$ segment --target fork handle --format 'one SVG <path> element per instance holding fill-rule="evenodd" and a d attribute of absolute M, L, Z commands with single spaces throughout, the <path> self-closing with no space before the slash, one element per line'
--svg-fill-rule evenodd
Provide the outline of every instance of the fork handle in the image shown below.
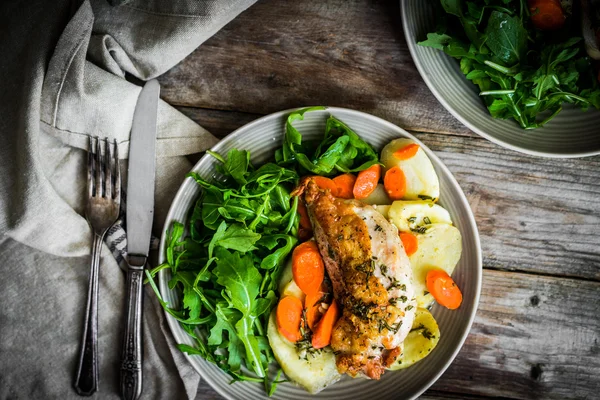
<path fill-rule="evenodd" d="M 140 396 L 142 389 L 142 339 L 141 330 L 143 293 L 142 288 L 144 270 L 144 266 L 146 261 L 146 257 L 130 256 L 128 258 L 129 267 L 127 273 L 127 295 L 126 322 L 123 343 L 121 373 L 121 395 L 124 400 L 135 400 Z"/>
<path fill-rule="evenodd" d="M 94 233 L 91 264 L 87 298 L 87 302 L 83 335 L 81 342 L 79 360 L 74 387 L 77 393 L 82 396 L 91 396 L 98 388 L 98 344 L 97 340 L 98 334 L 98 281 L 100 257 L 102 242 L 102 235 Z"/>

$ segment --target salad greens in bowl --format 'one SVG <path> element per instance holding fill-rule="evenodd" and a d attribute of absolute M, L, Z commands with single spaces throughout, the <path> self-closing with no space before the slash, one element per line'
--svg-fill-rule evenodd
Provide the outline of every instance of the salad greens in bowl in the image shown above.
<path fill-rule="evenodd" d="M 598 61 L 591 59 L 587 52 L 582 27 L 582 12 L 578 1 L 540 0 L 437 0 L 428 2 L 402 0 L 402 15 L 405 34 L 412 57 L 421 75 L 438 100 L 456 117 L 473 131 L 500 145 L 529 154 L 551 157 L 578 157 L 600 154 L 600 135 L 597 127 L 600 122 L 600 78 Z"/>
<path fill-rule="evenodd" d="M 179 189 L 167 217 L 159 254 L 160 265 L 146 274 L 167 315 L 172 334 L 194 368 L 219 393 L 229 399 L 265 398 L 304 399 L 310 396 L 326 399 L 378 397 L 385 398 L 415 398 L 433 384 L 456 357 L 472 325 L 481 289 L 481 253 L 476 225 L 466 198 L 450 172 L 425 145 L 397 126 L 368 114 L 342 108 L 314 107 L 275 113 L 245 125 L 222 140 L 198 162 Z M 340 372 L 339 351 L 334 351 L 335 334 L 330 329 L 341 316 L 330 311 L 348 306 L 335 290 L 331 292 L 330 264 L 324 273 L 318 297 L 307 289 L 315 284 L 312 270 L 306 269 L 318 248 L 307 231 L 306 206 L 314 223 L 319 211 L 311 207 L 308 195 L 302 196 L 297 189 L 302 186 L 338 207 L 353 206 L 367 213 L 363 218 L 375 220 L 372 235 L 383 235 L 388 226 L 395 241 L 409 252 L 402 235 L 414 237 L 413 255 L 404 260 L 423 281 L 414 297 L 399 296 L 392 300 L 412 318 L 404 331 L 406 338 L 400 352 L 383 350 L 382 356 L 364 357 L 367 364 L 373 359 L 390 361 L 380 379 L 352 379 Z M 439 240 L 448 240 L 447 256 L 436 255 L 440 265 L 435 272 L 454 284 L 453 306 L 425 288 L 425 277 L 435 261 L 430 246 Z M 403 200 L 393 201 L 388 196 L 398 185 L 388 186 L 388 171 L 405 171 Z M 346 185 L 350 176 L 358 182 L 376 170 L 383 171 L 366 194 L 364 186 Z M 395 335 L 401 327 L 380 319 L 375 335 Z M 348 189 L 342 201 L 332 195 L 335 188 L 322 189 L 320 182 L 336 182 Z M 381 265 L 381 273 L 394 274 L 393 264 Z M 406 286 L 395 281 L 387 290 L 407 290 Z M 359 275 L 375 279 L 374 272 L 361 268 Z M 324 260 L 333 254 L 322 251 L 320 238 L 314 231 Z M 318 309 L 308 310 L 309 298 L 315 299 Z M 300 304 L 299 314 L 294 314 L 294 304 Z M 357 201 L 360 193 L 365 204 Z"/>

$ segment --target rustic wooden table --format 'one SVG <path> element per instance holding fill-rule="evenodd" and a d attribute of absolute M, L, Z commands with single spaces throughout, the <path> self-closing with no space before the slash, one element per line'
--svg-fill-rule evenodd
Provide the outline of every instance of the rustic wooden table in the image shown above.
<path fill-rule="evenodd" d="M 419 75 L 413 63 L 403 35 L 398 1 L 353 0 L 305 1 L 262 0 L 248 9 L 161 79 L 163 98 L 219 137 L 260 116 L 280 110 L 307 105 L 329 105 L 356 109 L 382 117 L 410 131 L 437 153 L 457 179 L 468 198 L 478 224 L 483 251 L 483 287 L 479 309 L 469 337 L 452 365 L 422 399 L 499 397 L 519 399 L 574 398 L 600 398 L 600 157 L 560 160 L 531 157 L 495 145 L 468 130 L 438 103 Z M 198 392 L 198 399 L 222 398 L 204 382 Z"/>

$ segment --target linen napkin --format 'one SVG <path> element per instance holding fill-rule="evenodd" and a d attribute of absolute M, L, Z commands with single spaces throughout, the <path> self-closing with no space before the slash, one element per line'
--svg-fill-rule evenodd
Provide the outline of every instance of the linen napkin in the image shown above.
<path fill-rule="evenodd" d="M 106 0 L 4 1 L 0 6 L 0 85 L 0 272 L 0 398 L 21 399 L 79 398 L 72 389 L 83 326 L 90 261 L 91 231 L 84 217 L 86 201 L 86 151 L 89 134 L 117 140 L 121 157 L 126 159 L 133 112 L 140 89 L 129 77 L 146 81 L 164 73 L 251 4 L 255 0 L 113 0 L 114 6 Z M 146 289 L 143 328 L 144 352 L 144 390 L 141 398 L 155 399 L 194 398 L 200 378 L 175 347 L 163 314 L 153 294 Z M 184 155 L 200 152 L 216 143 L 216 138 L 161 100 L 158 112 L 157 159 L 154 234 L 159 237 L 171 200 L 191 165 Z M 109 248 L 103 246 L 99 282 L 99 359 L 100 381 L 96 398 L 118 398 L 120 357 L 125 296 L 124 276 Z M 122 159 L 121 168 L 125 188 L 127 161 Z"/>

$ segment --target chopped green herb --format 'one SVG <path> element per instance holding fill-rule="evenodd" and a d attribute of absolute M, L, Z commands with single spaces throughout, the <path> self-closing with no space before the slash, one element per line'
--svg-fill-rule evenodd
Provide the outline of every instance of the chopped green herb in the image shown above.
<path fill-rule="evenodd" d="M 423 226 L 418 226 L 420 227 L 410 228 L 411 231 L 421 234 L 423 234 L 427 232 L 427 227 Z"/>

